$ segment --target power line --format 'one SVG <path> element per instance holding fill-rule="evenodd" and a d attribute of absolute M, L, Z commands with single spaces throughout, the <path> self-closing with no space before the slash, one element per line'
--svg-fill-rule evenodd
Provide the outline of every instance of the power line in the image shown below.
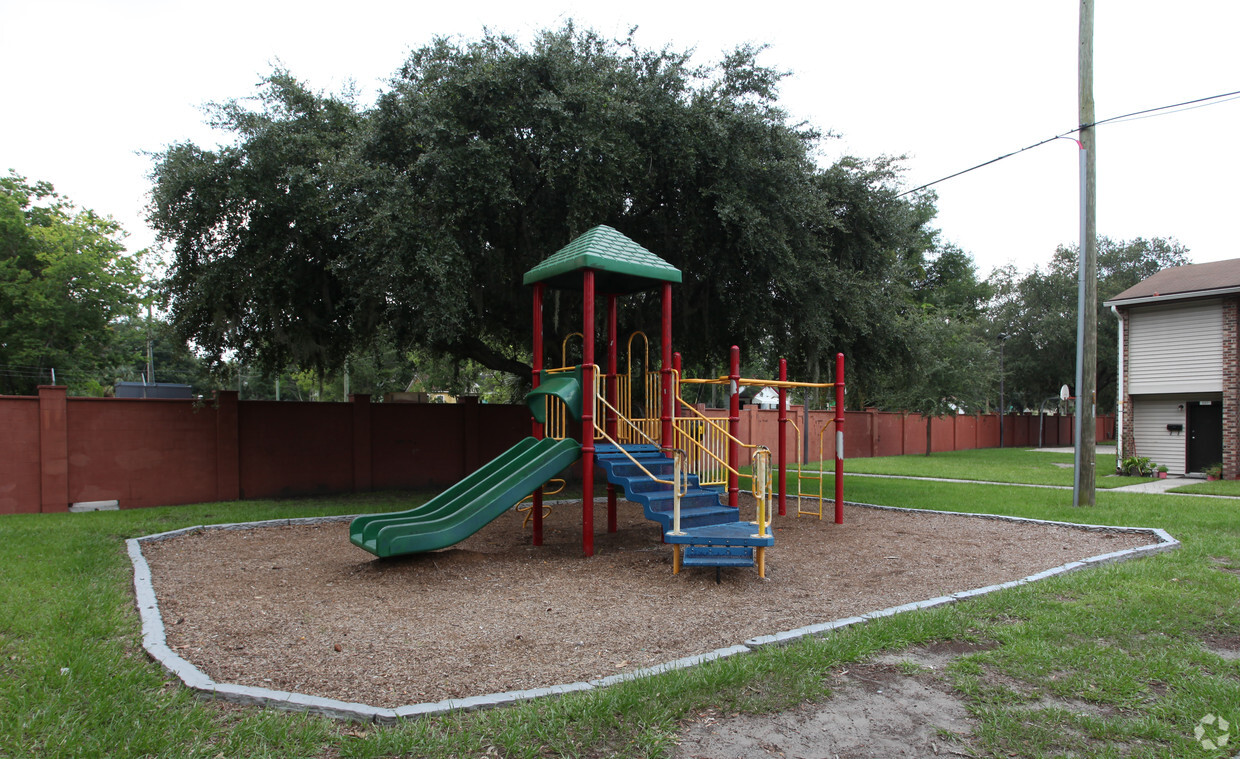
<path fill-rule="evenodd" d="M 1143 110 L 1134 112 L 1097 121 L 1092 124 L 1080 126 L 1086 128 L 1125 119 L 1136 116 L 1143 116 L 1147 114 L 1154 114 L 1161 111 L 1166 111 L 1192 105 L 1199 107 L 1218 104 L 1210 101 L 1226 102 L 1225 98 L 1229 100 L 1240 95 L 1240 91 L 1234 91 L 1221 94 Z M 1183 110 L 1192 110 L 1186 108 Z"/>
<path fill-rule="evenodd" d="M 1041 146 L 1055 140 L 1065 138 L 1083 129 L 1109 123 L 1148 118 L 1158 115 L 1168 115 L 1167 110 L 1173 113 L 1217 104 L 1240 98 L 1240 90 L 1221 94 L 1133 112 L 1096 121 L 1090 124 L 1085 124 L 1027 146 L 898 194 L 897 198 L 914 193 L 1021 153 Z"/>

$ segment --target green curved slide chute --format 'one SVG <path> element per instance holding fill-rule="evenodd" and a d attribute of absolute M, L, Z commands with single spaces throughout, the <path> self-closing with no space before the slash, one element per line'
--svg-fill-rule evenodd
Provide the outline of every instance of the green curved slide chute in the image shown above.
<path fill-rule="evenodd" d="M 472 535 L 580 458 L 580 443 L 573 440 L 538 439 L 527 437 L 511 448 L 430 501 L 407 511 L 359 516 L 350 523 L 350 539 L 352 543 L 380 557 L 384 557 L 435 550 L 455 544 Z"/>

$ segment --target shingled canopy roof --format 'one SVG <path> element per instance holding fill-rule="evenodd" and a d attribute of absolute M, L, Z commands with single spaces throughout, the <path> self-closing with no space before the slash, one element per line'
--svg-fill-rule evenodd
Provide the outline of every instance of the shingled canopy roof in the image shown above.
<path fill-rule="evenodd" d="M 1165 269 L 1129 288 L 1103 304 L 1122 306 L 1150 302 L 1177 300 L 1214 296 L 1240 291 L 1240 258 L 1222 261 L 1187 265 Z"/>
<path fill-rule="evenodd" d="M 662 282 L 681 283 L 682 279 L 681 271 L 611 227 L 601 224 L 587 231 L 526 273 L 522 282 L 528 286 L 540 282 L 551 288 L 567 290 L 580 290 L 582 286 L 582 272 L 587 269 L 595 270 L 595 288 L 598 293 L 625 294 L 649 289 Z"/>

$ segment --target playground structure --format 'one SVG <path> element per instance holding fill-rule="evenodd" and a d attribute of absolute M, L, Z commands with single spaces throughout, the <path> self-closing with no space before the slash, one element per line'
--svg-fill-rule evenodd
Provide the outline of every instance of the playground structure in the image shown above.
<path fill-rule="evenodd" d="M 528 497 L 534 546 L 543 544 L 543 485 L 577 460 L 581 460 L 583 554 L 593 556 L 595 464 L 607 477 L 607 531 L 617 531 L 617 493 L 642 506 L 646 517 L 660 525 L 664 542 L 673 545 L 673 572 L 685 566 L 755 566 L 765 577 L 765 551 L 775 543 L 770 526 L 770 500 L 777 494 L 779 515 L 786 515 L 787 423 L 787 390 L 794 388 L 835 389 L 835 435 L 834 498 L 836 523 L 842 523 L 843 437 L 843 355 L 837 355 L 834 383 L 788 382 L 786 364 L 781 358 L 779 380 L 741 378 L 738 347 L 731 348 L 729 376 L 712 379 L 682 378 L 679 355 L 671 350 L 672 285 L 681 281 L 680 271 L 613 229 L 598 225 L 526 273 L 523 283 L 533 286 L 533 388 L 525 400 L 533 418 L 532 435 L 423 506 L 403 512 L 357 517 L 350 525 L 351 542 L 381 557 L 432 550 L 458 542 Z M 629 339 L 626 373 L 618 371 L 617 302 L 620 296 L 659 288 L 662 316 L 659 369 L 651 369 L 648 337 L 639 331 Z M 777 454 L 738 439 L 740 391 L 743 386 L 766 386 L 778 389 L 779 427 Z M 544 368 L 543 300 L 547 288 L 582 291 L 582 330 L 565 339 L 560 367 Z M 727 384 L 731 401 L 727 420 L 709 417 L 680 396 L 682 384 Z M 821 519 L 825 470 L 798 473 L 798 515 L 816 513 Z M 739 506 L 742 450 L 747 453 L 755 505 L 753 521 L 741 520 Z M 606 371 L 595 363 L 596 298 L 601 294 L 606 304 Z M 801 479 L 818 480 L 818 512 L 803 511 Z M 581 363 L 568 366 L 568 340 L 581 338 Z M 637 337 L 645 341 L 645 358 L 637 373 L 632 348 Z M 825 426 L 819 437 L 819 461 L 825 451 Z M 573 440 L 571 420 L 579 423 L 579 440 Z"/>

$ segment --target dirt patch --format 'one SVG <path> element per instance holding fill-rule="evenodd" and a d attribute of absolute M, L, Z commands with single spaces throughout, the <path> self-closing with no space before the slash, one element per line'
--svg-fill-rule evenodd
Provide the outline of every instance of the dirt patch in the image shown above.
<path fill-rule="evenodd" d="M 1240 635 L 1211 635 L 1203 636 L 1201 644 L 1204 649 L 1228 661 L 1240 660 Z"/>
<path fill-rule="evenodd" d="M 678 758 L 745 759 L 756 756 L 865 758 L 971 756 L 966 747 L 975 725 L 962 701 L 955 695 L 942 670 L 958 654 L 948 649 L 933 650 L 926 648 L 880 657 L 871 662 L 850 665 L 830 675 L 831 700 L 772 715 L 736 715 L 722 720 L 708 711 L 687 722 L 679 740 Z"/>
<path fill-rule="evenodd" d="M 1211 557 L 1211 561 L 1218 570 L 1226 572 L 1235 576 L 1240 576 L 1240 566 L 1235 565 L 1229 558 L 1221 557 Z"/>
<path fill-rule="evenodd" d="M 171 648 L 215 680 L 296 692 L 386 707 L 595 679 L 737 644 L 754 637 L 1024 577 L 1071 561 L 1153 542 L 1150 536 L 927 513 L 846 508 L 844 526 L 809 518 L 778 518 L 765 581 L 752 569 L 725 570 L 719 585 L 711 568 L 671 573 L 671 550 L 636 506 L 622 502 L 617 533 L 604 533 L 605 506 L 600 500 L 594 514 L 596 557 L 582 557 L 580 506 L 558 505 L 547 521 L 544 547 L 533 548 L 517 514 L 507 514 L 451 550 L 380 560 L 350 544 L 345 523 L 201 532 L 143 545 Z"/>

